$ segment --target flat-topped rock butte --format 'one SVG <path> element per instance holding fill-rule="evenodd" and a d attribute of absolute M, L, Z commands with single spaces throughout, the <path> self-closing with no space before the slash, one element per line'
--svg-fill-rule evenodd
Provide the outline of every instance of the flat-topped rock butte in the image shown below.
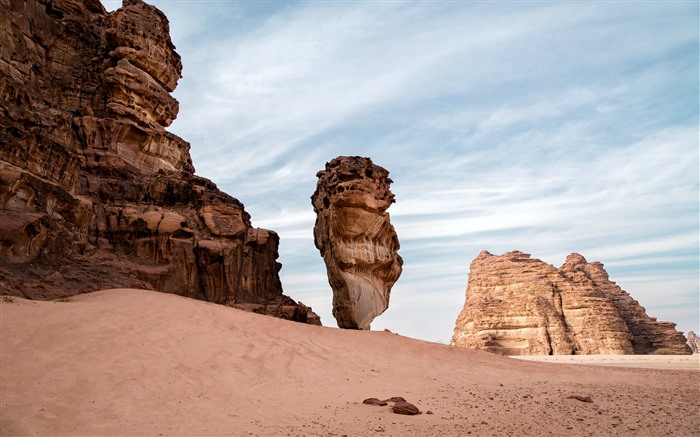
<path fill-rule="evenodd" d="M 168 20 L 161 11 L 139 0 L 125 0 L 122 7 L 109 14 L 98 0 L 9 0 L 0 2 L 0 293 L 36 299 L 59 298 L 104 288 L 133 287 L 159 290 L 319 325 L 321 320 L 310 309 L 282 294 L 277 233 L 254 227 L 241 202 L 221 191 L 209 180 L 195 175 L 187 142 L 165 130 L 177 116 L 178 102 L 170 95 L 181 76 L 182 62 L 170 39 Z"/>
<path fill-rule="evenodd" d="M 578 355 L 601 354 L 690 354 L 691 350 L 682 334 L 676 330 L 674 323 L 660 322 L 646 314 L 645 309 L 626 292 L 610 280 L 602 264 L 598 262 L 588 263 L 583 256 L 574 253 L 568 256 L 563 266 L 558 269 L 517 250 L 497 257 L 483 250 L 471 264 L 464 308 L 457 318 L 451 345 L 482 349 L 503 355 Z"/>

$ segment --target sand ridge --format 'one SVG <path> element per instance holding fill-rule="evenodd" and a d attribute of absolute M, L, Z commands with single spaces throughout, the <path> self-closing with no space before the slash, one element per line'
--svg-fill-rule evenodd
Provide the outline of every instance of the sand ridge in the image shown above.
<path fill-rule="evenodd" d="M 32 302 L 19 299 L 1 303 L 0 376 L 1 405 L 0 430 L 1 435 L 371 435 L 417 436 L 454 435 L 544 436 L 655 435 L 692 436 L 700 427 L 700 392 L 695 371 L 599 367 L 530 362 L 411 339 L 387 332 L 350 331 L 299 324 L 173 295 L 137 290 L 107 290 L 71 298 L 69 302 Z M 388 408 L 361 404 L 364 398 L 402 396 L 428 414 L 405 416 L 392 414 Z M 590 396 L 593 402 L 582 402 L 569 396 Z"/>

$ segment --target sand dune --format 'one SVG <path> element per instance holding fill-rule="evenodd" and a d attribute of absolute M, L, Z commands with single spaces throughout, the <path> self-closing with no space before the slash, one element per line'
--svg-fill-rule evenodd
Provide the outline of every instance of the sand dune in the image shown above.
<path fill-rule="evenodd" d="M 1 303 L 1 435 L 265 435 L 380 436 L 495 435 L 504 436 L 697 435 L 700 425 L 698 371 L 599 367 L 531 362 L 414 340 L 387 332 L 344 331 L 289 322 L 171 295 L 135 290 L 109 290 L 76 297 L 67 302 L 32 302 L 19 299 Z M 425 412 L 415 417 L 392 414 L 389 408 L 361 404 L 364 398 L 402 396 Z M 568 396 L 590 396 L 593 402 L 582 402 Z"/>

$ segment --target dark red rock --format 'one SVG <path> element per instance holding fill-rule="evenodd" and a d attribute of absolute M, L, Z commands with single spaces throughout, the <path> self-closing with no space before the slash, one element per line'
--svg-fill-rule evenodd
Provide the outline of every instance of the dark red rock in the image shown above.
<path fill-rule="evenodd" d="M 396 402 L 391 411 L 397 414 L 408 415 L 415 415 L 420 414 L 420 410 L 414 405 L 407 402 Z"/>
<path fill-rule="evenodd" d="M 373 405 L 380 406 L 385 406 L 389 404 L 385 401 L 380 400 L 377 398 L 368 398 L 363 401 L 363 404 Z"/>

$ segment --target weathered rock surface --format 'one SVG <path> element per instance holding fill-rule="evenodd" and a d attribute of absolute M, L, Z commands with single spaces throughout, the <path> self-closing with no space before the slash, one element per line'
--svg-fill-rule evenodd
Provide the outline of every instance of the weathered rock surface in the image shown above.
<path fill-rule="evenodd" d="M 497 257 L 483 250 L 471 264 L 465 305 L 457 320 L 451 345 L 482 349 L 503 355 L 637 354 L 649 354 L 664 349 L 676 354 L 689 354 L 690 350 L 682 334 L 675 330 L 675 323 L 657 321 L 647 315 L 644 308 L 626 292 L 610 280 L 602 264 L 598 262 L 588 263 L 581 255 L 571 254 L 562 267 L 558 269 L 517 250 Z"/>
<path fill-rule="evenodd" d="M 195 176 L 187 142 L 165 130 L 178 114 L 178 103 L 171 95 L 180 77 L 182 64 L 170 39 L 168 20 L 159 10 L 139 0 L 124 0 L 122 8 L 108 14 L 98 0 L 0 0 L 0 292 L 36 299 L 58 298 L 105 288 L 132 287 L 155 289 L 311 323 L 319 323 L 318 317 L 306 307 L 283 295 L 278 273 L 278 236 L 272 231 L 253 228 L 241 202 L 220 191 L 210 180 Z"/>
<path fill-rule="evenodd" d="M 690 331 L 687 336 L 687 343 L 688 345 L 691 349 L 694 354 L 700 353 L 700 337 L 699 337 L 692 331 Z"/>
<path fill-rule="evenodd" d="M 392 286 L 400 276 L 402 269 L 402 259 L 397 253 L 400 246 L 397 236 L 386 211 L 395 199 L 389 188 L 392 181 L 388 177 L 389 171 L 372 163 L 370 158 L 342 156 L 332 160 L 317 175 L 318 179 L 317 188 L 311 199 L 317 217 L 314 229 L 315 245 L 319 250 L 326 264 L 329 282 L 333 290 L 333 314 L 340 328 L 359 329 L 369 329 L 371 321 L 387 309 Z"/>

